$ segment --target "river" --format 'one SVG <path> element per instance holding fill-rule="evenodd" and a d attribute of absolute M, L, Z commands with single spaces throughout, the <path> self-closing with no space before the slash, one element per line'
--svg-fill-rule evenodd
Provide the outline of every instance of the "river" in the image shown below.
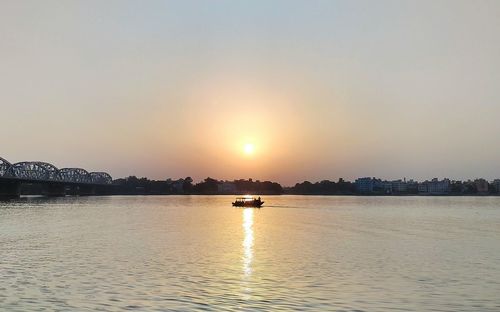
<path fill-rule="evenodd" d="M 500 197 L 434 197 L 264 196 L 265 206 L 260 209 L 230 207 L 233 196 L 113 196 L 105 197 L 25 198 L 0 204 L 0 311 L 124 311 L 425 311 L 500 311 Z"/>

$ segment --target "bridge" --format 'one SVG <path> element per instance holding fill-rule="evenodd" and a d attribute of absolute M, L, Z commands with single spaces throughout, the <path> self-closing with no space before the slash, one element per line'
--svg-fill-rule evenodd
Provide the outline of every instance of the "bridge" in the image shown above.
<path fill-rule="evenodd" d="M 49 163 L 37 161 L 26 161 L 15 163 L 11 163 L 0 157 L 0 197 L 20 197 L 23 186 L 30 185 L 37 185 L 39 190 L 40 195 L 53 196 L 78 195 L 95 195 L 101 192 L 107 188 L 112 184 L 112 178 L 107 172 L 89 172 L 81 168 L 64 168 L 60 169 Z"/>

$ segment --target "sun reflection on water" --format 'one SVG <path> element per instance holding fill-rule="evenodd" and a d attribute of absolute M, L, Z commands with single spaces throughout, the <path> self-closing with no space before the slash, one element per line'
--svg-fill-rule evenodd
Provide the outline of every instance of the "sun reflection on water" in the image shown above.
<path fill-rule="evenodd" d="M 244 231 L 243 250 L 243 272 L 245 277 L 250 277 L 252 273 L 253 248 L 254 241 L 253 222 L 253 217 L 254 209 L 243 209 L 243 227 Z"/>

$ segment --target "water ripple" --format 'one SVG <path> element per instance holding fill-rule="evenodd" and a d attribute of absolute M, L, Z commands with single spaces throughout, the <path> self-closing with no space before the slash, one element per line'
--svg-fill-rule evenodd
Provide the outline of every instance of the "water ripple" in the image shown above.
<path fill-rule="evenodd" d="M 283 196 L 265 198 L 270 205 L 259 210 L 231 208 L 231 197 L 112 197 L 21 200 L 0 205 L 0 310 L 17 311 L 288 311 L 500 311 L 500 199 L 465 198 L 380 198 Z"/>

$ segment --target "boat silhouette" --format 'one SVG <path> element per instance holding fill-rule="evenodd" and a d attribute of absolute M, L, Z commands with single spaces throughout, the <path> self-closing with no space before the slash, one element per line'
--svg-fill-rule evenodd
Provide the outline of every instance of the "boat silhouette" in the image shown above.
<path fill-rule="evenodd" d="M 263 202 L 260 197 L 258 198 L 242 197 L 238 197 L 233 203 L 232 201 L 232 206 L 237 207 L 254 207 L 259 208 L 264 204 L 264 200 Z"/>

